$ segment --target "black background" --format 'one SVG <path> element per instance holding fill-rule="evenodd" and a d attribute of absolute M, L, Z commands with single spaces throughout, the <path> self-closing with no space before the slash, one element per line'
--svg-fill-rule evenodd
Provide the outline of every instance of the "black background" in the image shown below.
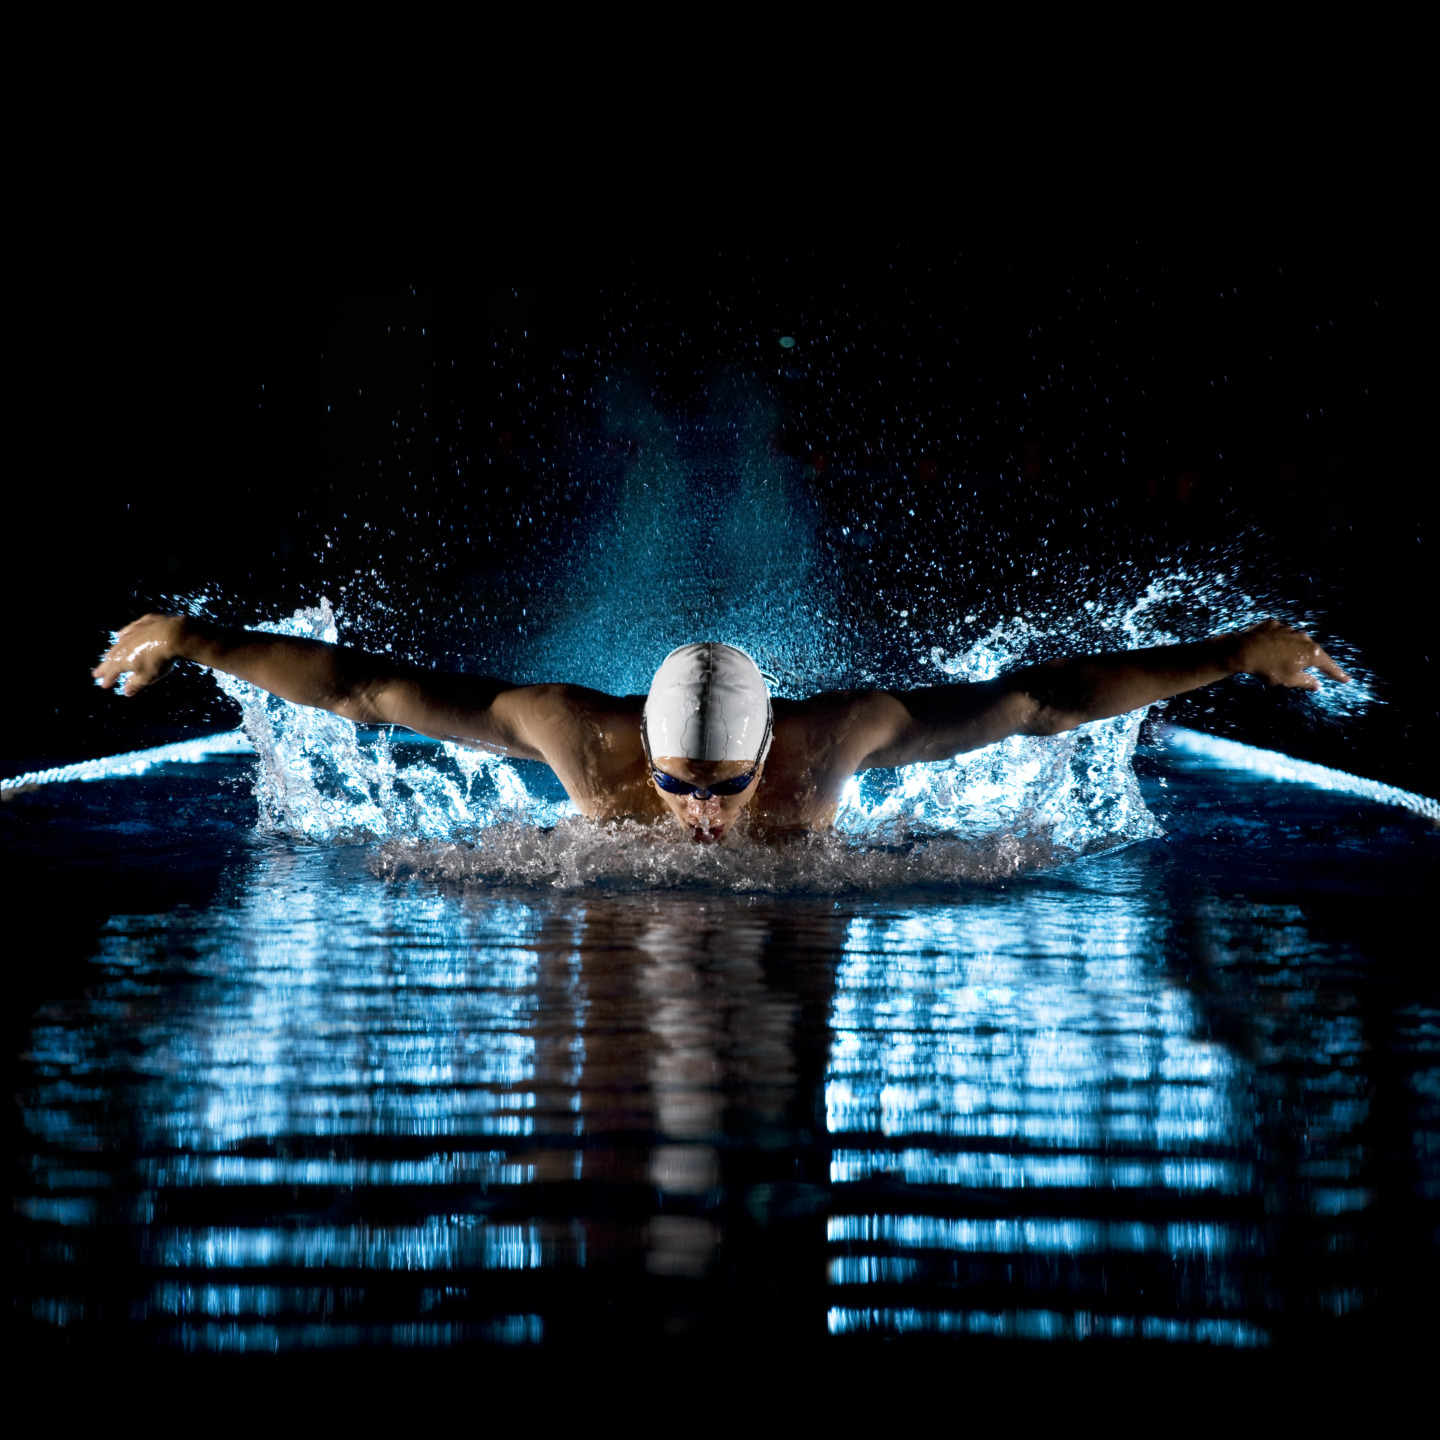
<path fill-rule="evenodd" d="M 441 664 L 465 663 L 454 627 L 420 621 L 516 561 L 498 523 L 449 529 L 461 515 L 540 514 L 583 522 L 587 487 L 569 483 L 616 437 L 579 404 L 598 371 L 619 363 L 644 378 L 655 406 L 678 415 L 693 411 L 717 365 L 740 371 L 775 404 L 774 445 L 801 465 L 828 535 L 845 515 L 969 491 L 968 540 L 990 521 L 997 590 L 1021 595 L 1006 567 L 1044 536 L 1101 564 L 1212 552 L 1236 555 L 1375 676 L 1380 703 L 1351 725 L 1314 725 L 1296 700 L 1245 692 L 1189 720 L 1431 794 L 1440 788 L 1428 639 L 1432 419 L 1425 267 L 1413 155 L 1368 133 L 1348 141 L 1343 156 L 1275 156 L 1231 186 L 1221 166 L 1197 164 L 1141 198 L 1127 178 L 1029 179 L 963 195 L 900 175 L 874 184 L 837 171 L 743 197 L 699 172 L 659 204 L 612 176 L 517 184 L 482 166 L 447 180 L 443 204 L 395 156 L 307 192 L 302 178 L 249 183 L 240 199 L 213 185 L 188 209 L 156 182 L 131 195 L 100 159 L 96 171 L 125 220 L 99 235 L 59 237 L 31 297 L 35 321 L 11 388 L 18 460 L 11 491 L 7 606 L 14 639 L 6 709 L 7 769 L 147 744 L 167 725 L 234 723 L 231 711 L 198 676 L 178 677 L 132 707 L 93 690 L 87 673 L 112 627 L 177 595 L 208 594 L 210 612 L 238 621 L 280 615 L 372 567 L 387 575 L 402 613 L 398 647 Z"/>

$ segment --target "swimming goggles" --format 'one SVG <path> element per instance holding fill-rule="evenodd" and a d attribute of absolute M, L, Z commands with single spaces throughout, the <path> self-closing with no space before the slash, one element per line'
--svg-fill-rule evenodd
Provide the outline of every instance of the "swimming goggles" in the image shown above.
<path fill-rule="evenodd" d="M 714 798 L 732 796 L 742 793 L 753 782 L 758 769 L 758 765 L 750 771 L 730 779 L 715 782 L 707 787 L 700 787 L 678 779 L 657 768 L 652 767 L 652 775 L 658 787 L 668 793 L 683 796 L 693 796 L 702 801 Z"/>
<path fill-rule="evenodd" d="M 768 753 L 773 726 L 773 715 L 767 708 L 766 724 L 758 756 L 751 770 L 739 776 L 702 787 L 678 779 L 659 769 L 654 762 L 643 714 L 640 727 L 642 747 L 656 785 L 663 791 L 680 796 L 694 796 L 701 801 L 740 794 L 750 786 Z"/>

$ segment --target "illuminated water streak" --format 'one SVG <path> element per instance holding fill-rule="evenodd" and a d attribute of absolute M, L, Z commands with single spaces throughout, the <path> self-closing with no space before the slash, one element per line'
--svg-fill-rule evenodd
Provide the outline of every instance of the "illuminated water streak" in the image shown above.
<path fill-rule="evenodd" d="M 1066 1312 L 1036 1309 L 997 1311 L 965 1310 L 928 1310 L 893 1307 L 832 1307 L 826 1320 L 831 1335 L 880 1334 L 943 1334 L 1054 1341 L 1093 1338 L 1128 1339 L 1247 1348 L 1269 1345 L 1268 1331 L 1247 1322 L 1221 1318 L 1190 1320 L 1151 1315 L 1133 1316 L 1082 1311 Z"/>
<path fill-rule="evenodd" d="M 1261 1227 L 1189 1222 L 1151 1223 L 1115 1220 L 1058 1220 L 1047 1217 L 965 1219 L 928 1215 L 876 1215 L 832 1215 L 827 1226 L 827 1240 L 833 1244 L 884 1243 L 896 1248 L 1002 1254 L 1145 1253 L 1215 1256 L 1262 1249 Z"/>
<path fill-rule="evenodd" d="M 1254 1124 L 1253 1077 L 1234 1051 L 1214 1041 L 1191 993 L 1168 984 L 1158 963 L 1176 943 L 1176 933 L 1140 894 L 1067 893 L 851 920 L 836 986 L 825 1097 L 833 1207 L 827 1221 L 830 1334 L 927 1333 L 1055 1340 L 1109 1337 L 1245 1348 L 1270 1343 L 1263 1166 L 1245 1141 Z M 1360 1038 L 1333 1024 L 1314 1044 L 1334 1091 L 1320 1163 L 1307 1162 L 1304 1204 L 1316 1216 L 1359 1215 L 1375 1202 L 1351 1156 L 1367 1112 L 1364 1096 L 1344 1082 Z M 1250 907 L 1246 923 L 1264 919 L 1271 956 L 1302 954 L 1305 934 L 1298 911 Z M 1106 1287 L 1123 1271 L 1145 1296 L 1142 1310 L 1116 1313 Z M 1213 914 L 1205 922 L 1212 944 L 1239 949 L 1251 943 Z M 1333 1310 L 1344 1285 L 1329 1285 L 1317 1302 Z M 951 1309 L 956 1290 L 968 1291 L 966 1309 Z M 1018 1286 L 1031 1304 L 1009 1303 Z"/>
<path fill-rule="evenodd" d="M 83 782 L 140 776 L 158 765 L 170 763 L 197 764 L 219 756 L 254 754 L 255 749 L 247 735 L 241 730 L 146 749 L 30 772 L 0 780 L 0 791 L 18 791 L 56 783 Z"/>
<path fill-rule="evenodd" d="M 36 1144 L 13 1208 L 42 1276 L 24 1302 L 39 1325 L 68 1328 L 116 1324 L 91 1278 L 119 1236 L 135 1265 L 125 1316 L 158 1344 L 203 1351 L 547 1342 L 573 1299 L 628 1286 L 710 1285 L 717 1263 L 782 1224 L 814 1260 L 807 1315 L 820 1333 L 1115 1339 L 1244 1347 L 1281 1337 L 1292 1313 L 1346 1316 L 1374 1299 L 1360 1256 L 1383 1199 L 1367 1149 L 1367 1040 L 1347 1005 L 1331 1012 L 1336 957 L 1308 932 L 1301 906 L 1212 899 L 1202 914 L 1174 913 L 1152 883 L 1171 847 L 1140 847 L 1055 878 L 969 891 L 962 903 L 911 905 L 892 892 L 857 912 L 795 900 L 479 896 L 366 879 L 364 851 L 284 842 L 255 846 L 242 888 L 213 911 L 111 917 L 99 938 L 96 986 L 45 1014 L 32 1032 L 22 1115 Z M 1276 1001 L 1256 1014 L 1255 1052 L 1282 1060 L 1271 1076 L 1211 1034 L 1209 1012 L 1166 968 L 1195 924 L 1219 986 L 1232 965 Z M 826 1126 L 803 1183 L 755 1181 L 819 1100 Z M 1282 1263 L 1296 1224 L 1326 1248 L 1301 1274 Z M 1304 1155 L 1285 1158 L 1286 1121 L 1298 1106 L 1306 1116 Z"/>
<path fill-rule="evenodd" d="M 1382 804 L 1400 807 L 1432 820 L 1440 821 L 1440 801 L 1338 770 L 1296 759 L 1279 752 L 1267 750 L 1171 725 L 1164 730 L 1167 745 L 1171 750 L 1228 768 L 1252 772 L 1276 781 L 1309 784 L 1329 791 L 1353 795 Z"/>

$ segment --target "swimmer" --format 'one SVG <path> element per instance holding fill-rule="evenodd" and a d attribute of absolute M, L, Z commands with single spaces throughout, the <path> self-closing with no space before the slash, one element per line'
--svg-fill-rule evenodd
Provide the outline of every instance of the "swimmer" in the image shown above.
<path fill-rule="evenodd" d="M 720 842 L 744 819 L 751 834 L 764 840 L 823 830 L 832 822 L 844 785 L 857 771 L 948 759 L 1015 735 L 1053 735 L 1218 682 L 1236 673 L 1255 675 L 1270 685 L 1317 691 L 1321 683 L 1312 670 L 1341 683 L 1351 679 L 1309 635 L 1272 621 L 1198 642 L 1063 659 L 1021 668 L 990 681 L 900 690 L 866 689 L 822 693 L 803 700 L 771 699 L 760 671 L 743 651 L 717 642 L 685 645 L 665 657 L 646 696 L 617 697 L 569 684 L 514 685 L 498 679 L 436 673 L 344 646 L 259 632 L 226 629 L 186 618 L 151 614 L 127 626 L 92 675 L 107 690 L 128 672 L 123 694 L 132 697 L 162 677 L 180 659 L 220 670 L 296 704 L 329 710 L 358 724 L 399 725 L 425 735 L 551 766 L 580 812 L 593 819 L 674 820 L 698 843 Z"/>

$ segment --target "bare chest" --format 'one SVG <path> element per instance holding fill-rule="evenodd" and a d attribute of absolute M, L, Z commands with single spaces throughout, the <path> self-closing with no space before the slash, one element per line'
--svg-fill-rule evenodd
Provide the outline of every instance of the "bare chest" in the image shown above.
<path fill-rule="evenodd" d="M 583 734 L 576 734 L 551 763 L 571 797 L 584 814 L 596 820 L 632 819 L 665 820 L 671 815 L 652 787 L 639 731 L 638 716 L 621 715 L 591 724 Z M 786 831 L 824 829 L 832 822 L 849 770 L 833 764 L 837 749 L 828 736 L 810 734 L 807 726 L 777 723 L 775 739 L 749 809 L 751 821 L 764 828 Z"/>

